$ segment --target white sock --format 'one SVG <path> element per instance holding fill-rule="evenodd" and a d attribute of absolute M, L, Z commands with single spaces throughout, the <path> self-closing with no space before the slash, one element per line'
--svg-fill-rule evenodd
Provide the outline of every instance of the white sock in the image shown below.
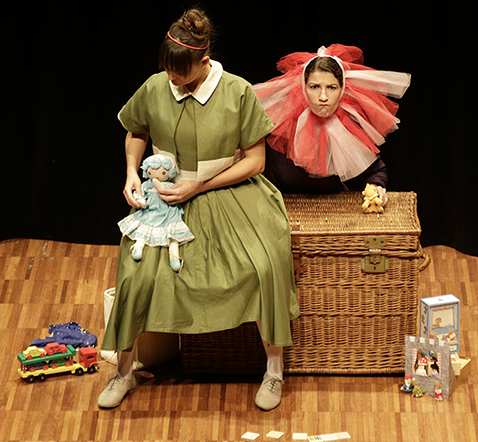
<path fill-rule="evenodd" d="M 263 343 L 266 352 L 267 358 L 267 373 L 271 376 L 278 379 L 283 380 L 283 347 L 279 347 L 267 344 L 264 340 Z"/>
<path fill-rule="evenodd" d="M 135 357 L 136 352 L 135 350 L 136 342 L 131 349 L 127 351 L 118 351 L 117 354 L 118 362 L 117 369 L 117 373 L 122 377 L 128 379 L 132 379 L 133 375 L 133 364 Z"/>
<path fill-rule="evenodd" d="M 262 340 L 263 345 L 266 353 L 267 359 L 267 373 L 268 375 L 278 379 L 283 380 L 283 347 L 279 347 L 272 345 L 268 344 L 266 341 Z M 261 325 L 259 321 L 257 321 L 257 325 L 259 329 L 259 332 L 261 332 Z"/>

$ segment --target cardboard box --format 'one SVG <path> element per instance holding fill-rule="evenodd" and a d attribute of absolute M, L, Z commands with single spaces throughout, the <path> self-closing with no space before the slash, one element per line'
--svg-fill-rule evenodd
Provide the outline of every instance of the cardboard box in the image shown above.
<path fill-rule="evenodd" d="M 442 341 L 449 343 L 451 353 L 456 353 L 459 351 L 460 331 L 460 300 L 451 294 L 441 296 L 426 298 L 422 298 L 420 302 L 420 337 Z"/>

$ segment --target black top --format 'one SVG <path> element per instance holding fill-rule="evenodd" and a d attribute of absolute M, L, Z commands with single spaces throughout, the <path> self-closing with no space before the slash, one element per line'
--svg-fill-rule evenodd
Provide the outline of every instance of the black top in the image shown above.
<path fill-rule="evenodd" d="M 388 181 L 388 176 L 386 166 L 378 155 L 375 162 L 359 176 L 343 183 L 342 183 L 337 175 L 323 178 L 314 178 L 310 177 L 308 172 L 296 165 L 283 154 L 276 151 L 266 144 L 266 165 L 263 175 L 273 183 L 282 193 L 315 194 L 335 193 L 347 190 L 363 190 L 366 183 L 374 184 L 386 188 Z"/>

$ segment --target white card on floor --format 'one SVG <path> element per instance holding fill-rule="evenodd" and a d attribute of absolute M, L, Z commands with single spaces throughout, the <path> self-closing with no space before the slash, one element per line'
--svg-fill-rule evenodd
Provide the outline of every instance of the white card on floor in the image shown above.
<path fill-rule="evenodd" d="M 284 433 L 276 431 L 271 431 L 265 436 L 272 438 L 278 439 L 284 435 Z"/>
<path fill-rule="evenodd" d="M 260 434 L 250 432 L 246 432 L 242 437 L 243 439 L 254 440 L 261 435 L 258 435 Z"/>
<path fill-rule="evenodd" d="M 308 439 L 310 442 L 319 441 L 324 441 L 322 442 L 330 441 L 334 441 L 346 439 L 350 439 L 352 437 L 346 432 L 341 432 L 343 433 L 323 434 L 325 435 L 313 436 L 309 436 Z"/>
<path fill-rule="evenodd" d="M 307 433 L 293 433 L 293 440 L 307 440 Z"/>

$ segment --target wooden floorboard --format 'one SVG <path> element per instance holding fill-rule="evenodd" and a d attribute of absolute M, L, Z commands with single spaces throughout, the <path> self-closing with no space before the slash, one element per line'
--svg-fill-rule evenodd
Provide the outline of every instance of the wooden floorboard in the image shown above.
<path fill-rule="evenodd" d="M 0 243 L 0 363 L 0 442 L 56 441 L 179 441 L 183 442 L 216 441 L 242 441 L 241 436 L 248 431 L 260 434 L 256 441 L 274 441 L 266 434 L 273 430 L 285 433 L 278 441 L 291 441 L 293 433 L 307 433 L 313 435 L 349 432 L 352 442 L 465 442 L 477 440 L 478 426 L 478 372 L 476 367 L 478 352 L 478 258 L 465 255 L 443 245 L 424 249 L 432 258 L 430 266 L 420 274 L 420 298 L 452 293 L 461 300 L 461 355 L 471 359 L 471 374 L 465 379 L 460 379 L 451 398 L 438 404 L 432 396 L 416 399 L 399 391 L 403 376 L 287 376 L 281 406 L 270 412 L 259 411 L 254 404 L 254 396 L 260 382 L 260 375 L 187 375 L 180 373 L 180 362 L 176 359 L 138 374 L 140 387 L 115 410 L 99 410 L 96 399 L 116 369 L 110 363 L 102 363 L 98 373 L 79 377 L 68 374 L 51 376 L 43 383 L 26 384 L 18 375 L 16 354 L 26 348 L 33 339 L 47 337 L 49 324 L 75 321 L 102 340 L 104 334 L 103 291 L 114 286 L 117 246 L 82 245 L 40 240 L 7 240 Z"/>

